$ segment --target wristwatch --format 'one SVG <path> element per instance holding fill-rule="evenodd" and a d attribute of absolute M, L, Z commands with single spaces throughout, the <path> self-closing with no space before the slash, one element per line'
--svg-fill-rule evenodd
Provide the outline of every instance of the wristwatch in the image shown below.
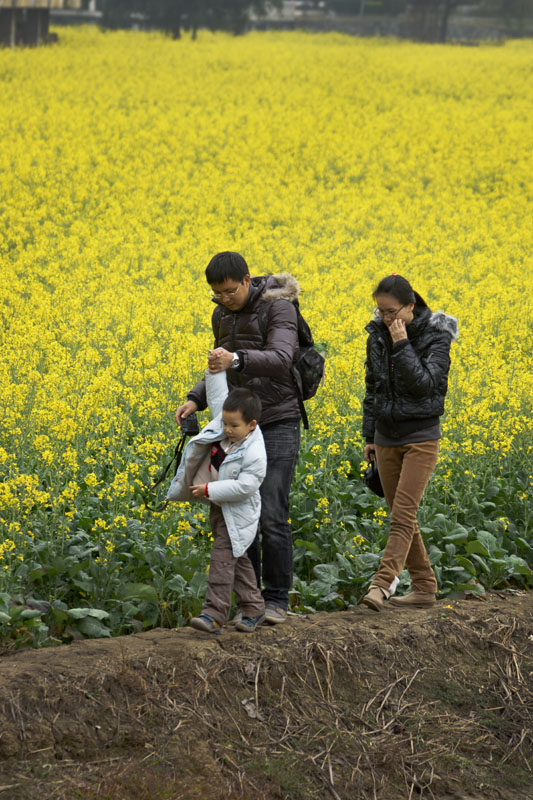
<path fill-rule="evenodd" d="M 241 358 L 238 352 L 237 352 L 233 354 L 233 357 L 231 363 L 231 368 L 236 370 L 240 367 L 241 363 Z"/>

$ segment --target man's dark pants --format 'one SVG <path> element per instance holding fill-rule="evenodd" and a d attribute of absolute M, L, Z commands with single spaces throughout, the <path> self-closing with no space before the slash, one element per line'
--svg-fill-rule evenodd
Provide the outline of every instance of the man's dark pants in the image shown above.
<path fill-rule="evenodd" d="M 289 591 L 292 585 L 293 573 L 293 554 L 292 533 L 289 522 L 289 497 L 293 476 L 298 458 L 300 442 L 300 420 L 285 420 L 262 427 L 267 457 L 267 473 L 260 490 L 262 503 L 259 532 L 248 551 L 258 582 L 261 587 L 261 565 L 263 582 L 263 596 L 266 603 L 287 609 L 289 601 Z"/>

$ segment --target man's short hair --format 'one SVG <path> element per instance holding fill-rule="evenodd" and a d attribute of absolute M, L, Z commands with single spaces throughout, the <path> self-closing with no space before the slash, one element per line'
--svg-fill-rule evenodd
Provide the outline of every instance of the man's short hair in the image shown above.
<path fill-rule="evenodd" d="M 218 285 L 229 279 L 241 282 L 245 276 L 249 274 L 249 268 L 244 258 L 238 253 L 230 251 L 223 251 L 215 255 L 210 261 L 206 269 L 205 273 L 207 281 L 210 285 Z"/>
<path fill-rule="evenodd" d="M 249 423 L 253 420 L 259 421 L 261 414 L 262 406 L 259 397 L 253 392 L 245 388 L 237 388 L 230 391 L 223 404 L 223 410 L 230 411 L 240 411 L 245 422 Z"/>

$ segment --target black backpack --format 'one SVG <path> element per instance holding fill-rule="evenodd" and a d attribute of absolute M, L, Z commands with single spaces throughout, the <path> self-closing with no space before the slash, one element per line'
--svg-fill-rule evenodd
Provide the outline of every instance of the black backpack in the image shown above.
<path fill-rule="evenodd" d="M 299 302 L 296 298 L 292 302 L 296 309 L 299 352 L 299 357 L 292 365 L 291 372 L 297 393 L 297 397 L 303 424 L 305 429 L 309 428 L 308 417 L 303 403 L 315 395 L 320 385 L 324 383 L 325 363 L 324 357 L 316 348 L 310 328 L 300 311 Z M 266 339 L 268 328 L 268 303 L 260 303 L 258 317 L 259 323 L 264 339 Z M 213 314 L 212 325 L 215 338 L 218 342 L 218 330 L 223 309 L 219 304 L 215 309 Z"/>

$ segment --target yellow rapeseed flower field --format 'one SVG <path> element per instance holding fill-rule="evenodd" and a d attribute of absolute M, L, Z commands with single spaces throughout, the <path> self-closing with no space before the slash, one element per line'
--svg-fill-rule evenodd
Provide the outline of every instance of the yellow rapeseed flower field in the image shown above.
<path fill-rule="evenodd" d="M 255 274 L 288 270 L 301 281 L 303 310 L 319 340 L 328 346 L 326 385 L 311 404 L 309 446 L 323 449 L 309 460 L 325 470 L 328 444 L 338 443 L 330 471 L 348 480 L 350 465 L 337 470 L 349 447 L 358 454 L 366 323 L 372 315 L 372 290 L 380 278 L 393 271 L 406 276 L 432 307 L 459 317 L 460 339 L 454 350 L 443 442 L 443 482 L 477 465 L 529 453 L 531 419 L 532 129 L 531 76 L 533 45 L 530 41 L 466 48 L 292 33 L 253 34 L 240 38 L 202 33 L 198 42 L 174 41 L 154 33 L 61 29 L 59 46 L 0 52 L 0 256 L 1 290 L 0 406 L 2 410 L 0 450 L 0 521 L 7 541 L 0 553 L 6 582 L 16 566 L 22 576 L 24 554 L 36 539 L 69 538 L 80 527 L 101 541 L 101 563 L 114 558 L 127 521 L 136 520 L 139 537 L 155 525 L 138 498 L 146 480 L 171 453 L 176 431 L 172 413 L 203 368 L 211 338 L 209 319 L 212 306 L 203 273 L 210 256 L 224 248 L 241 251 Z M 176 513 L 203 530 L 205 517 L 174 509 L 158 520 L 176 553 L 181 548 Z M 319 506 L 322 517 L 332 513 L 331 496 Z"/>

